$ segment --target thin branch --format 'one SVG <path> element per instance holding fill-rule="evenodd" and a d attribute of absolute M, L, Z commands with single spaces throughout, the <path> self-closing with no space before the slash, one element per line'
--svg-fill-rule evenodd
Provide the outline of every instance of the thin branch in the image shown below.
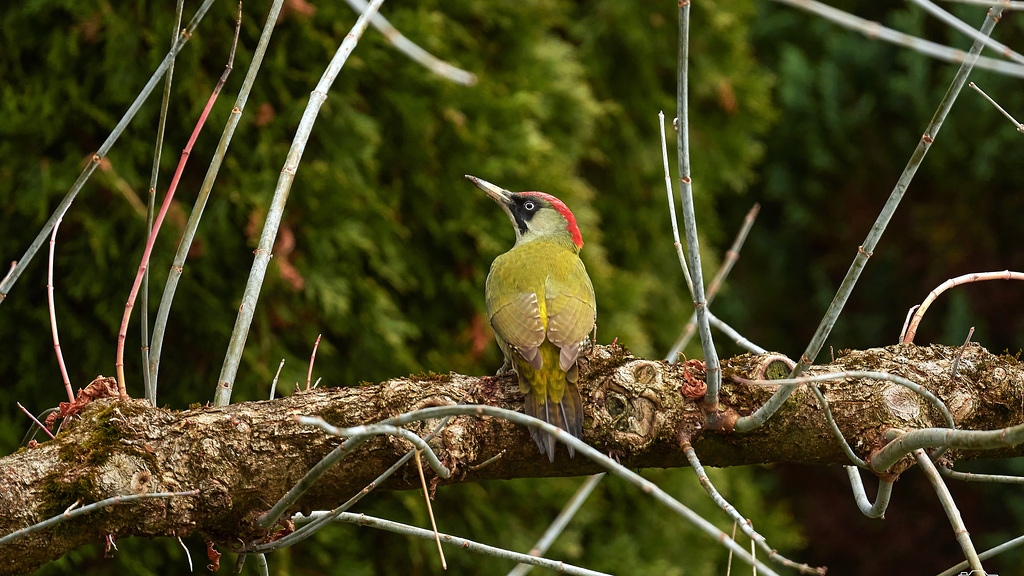
<path fill-rule="evenodd" d="M 884 519 L 884 514 L 890 499 L 892 490 L 895 480 L 888 480 L 880 479 L 879 486 L 876 496 L 875 502 L 871 503 L 867 497 L 859 468 L 855 466 L 845 466 L 857 506 L 864 515 L 870 518 L 879 518 Z"/>
<path fill-rule="evenodd" d="M 794 562 L 784 557 L 768 545 L 765 537 L 753 530 L 751 521 L 745 518 L 719 493 L 710 480 L 699 460 L 690 442 L 684 440 L 682 446 L 689 462 L 703 488 L 715 503 L 723 510 L 739 525 L 741 530 L 766 553 L 771 560 L 784 566 L 796 569 L 800 572 L 804 573 L 824 575 L 828 570 L 824 567 L 815 568 L 808 565 Z"/>
<path fill-rule="evenodd" d="M 966 81 L 968 75 L 974 65 L 983 46 L 981 42 L 975 41 L 925 131 L 914 152 L 862 245 L 858 247 L 857 253 L 839 289 L 806 349 L 790 376 L 797 376 L 813 363 L 844 307 L 870 257 L 905 193 L 909 184 L 938 133 L 945 118 Z M 781 387 L 767 402 L 752 414 L 738 419 L 734 428 L 740 432 L 746 432 L 761 425 L 776 412 L 795 389 L 795 384 Z M 996 8 L 989 12 L 981 29 L 982 34 L 989 35 L 1001 14 L 1001 9 Z M 779 0 L 793 4 L 819 4 L 808 0 Z"/>
<path fill-rule="evenodd" d="M 904 433 L 894 430 L 888 431 L 899 435 L 872 456 L 868 463 L 872 471 L 883 474 L 894 464 L 906 455 L 920 448 L 940 446 L 950 449 L 971 450 L 986 450 L 1012 446 L 1024 442 L 1024 424 L 994 430 L 957 430 L 945 428 L 927 428 L 914 430 Z"/>
<path fill-rule="evenodd" d="M 371 437 L 381 435 L 390 435 L 400 437 L 412 443 L 417 450 L 424 452 L 431 467 L 442 478 L 450 477 L 450 471 L 440 461 L 425 440 L 409 430 L 395 426 L 384 424 L 376 424 L 343 428 L 338 428 L 329 424 L 320 417 L 296 416 L 292 418 L 301 424 L 315 426 L 334 436 L 349 438 L 361 438 L 365 441 Z"/>
<path fill-rule="evenodd" d="M 693 285 L 680 238 L 678 226 L 678 219 L 676 213 L 673 189 L 669 167 L 665 130 L 664 115 L 663 111 L 659 111 L 659 121 L 662 151 L 664 174 L 670 215 L 670 219 L 673 235 L 674 245 L 687 288 L 692 298 L 693 292 Z"/>
<path fill-rule="evenodd" d="M 440 539 L 445 543 L 466 550 L 550 569 L 561 573 L 584 576 L 610 576 L 606 574 L 574 566 L 557 561 L 532 556 L 495 547 L 458 537 L 445 534 L 439 534 Z M 333 519 L 338 521 L 381 529 L 425 539 L 434 539 L 434 534 L 430 531 L 392 521 L 369 516 L 363 514 L 343 513 Z M 296 517 L 296 523 L 315 521 L 325 516 L 326 513 L 321 512 L 302 517 Z"/>
<path fill-rule="evenodd" d="M 949 520 L 952 525 L 956 538 L 962 549 L 972 570 L 977 570 L 984 573 L 981 563 L 959 511 L 949 491 L 928 455 L 921 448 L 914 451 L 916 460 L 927 478 L 932 485 Z"/>
<path fill-rule="evenodd" d="M 975 41 L 980 41 L 987 47 L 1007 58 L 1018 63 L 1024 63 L 1024 56 L 998 41 L 980 33 L 972 27 L 952 14 L 938 6 L 929 0 L 910 0 L 951 27 L 970 37 Z"/>
<path fill-rule="evenodd" d="M 157 128 L 148 194 L 146 230 L 147 236 L 152 233 L 155 214 L 155 203 L 161 157 L 174 68 L 174 59 L 167 69 Z M 149 283 L 150 271 L 148 267 L 143 278 L 143 282 L 141 290 L 141 308 L 140 313 L 141 335 L 141 347 L 144 387 L 145 395 L 152 405 L 156 405 L 155 393 L 152 389 L 149 368 Z M 176 9 L 175 23 L 172 33 L 172 46 L 176 40 L 182 19 L 184 0 L 177 0 Z"/>
<path fill-rule="evenodd" d="M 90 160 L 69 191 L 59 204 L 17 264 L 0 285 L 0 303 L 5 300 L 11 289 L 43 243 L 54 225 L 59 214 L 63 214 L 89 178 L 123 132 L 125 128 L 154 89 L 158 80 L 164 75 L 171 62 L 192 35 L 195 29 L 215 0 L 204 0 L 204 1 L 163 60 L 110 134 Z"/>
<path fill-rule="evenodd" d="M 708 310 L 707 314 L 710 325 L 714 327 L 730 338 L 738 345 L 743 348 L 756 354 L 766 353 L 767 350 L 750 341 L 729 325 Z"/>
<path fill-rule="evenodd" d="M 912 343 L 915 337 L 920 323 L 925 313 L 938 296 L 950 288 L 963 284 L 991 280 L 1024 280 L 1024 273 L 1006 270 L 996 272 L 976 273 L 967 274 L 947 280 L 931 291 L 918 308 L 912 319 L 904 337 L 901 343 Z"/>
<path fill-rule="evenodd" d="M 232 68 L 241 22 L 241 5 L 239 5 L 239 15 L 235 30 L 235 34 L 227 65 L 212 93 L 182 153 L 176 170 L 148 238 L 140 263 L 139 268 L 126 303 L 118 336 L 115 369 L 116 367 L 119 392 L 122 399 L 128 398 L 124 373 L 124 348 L 128 325 L 143 276 L 148 266 L 149 259 L 164 218 L 174 196 L 176 189 L 192 148 Z M 155 406 L 155 387 L 153 402 Z"/>
<path fill-rule="evenodd" d="M 866 463 L 854 453 L 851 447 L 843 435 L 834 419 L 829 404 L 818 386 L 809 386 L 809 387 L 822 409 L 831 432 L 848 458 L 858 467 L 866 467 Z M 856 495 L 856 486 L 854 489 Z"/>
<path fill-rule="evenodd" d="M 378 13 L 373 15 L 370 23 L 379 31 L 400 51 L 435 74 L 455 83 L 466 86 L 476 85 L 477 79 L 476 75 L 458 68 L 432 55 L 404 36 L 384 17 Z M 367 8 L 367 2 L 363 0 L 345 0 L 357 13 L 361 13 Z"/>
<path fill-rule="evenodd" d="M 964 4 L 977 5 L 991 7 L 997 6 L 1011 10 L 1024 10 L 1024 2 L 1011 0 L 946 0 L 944 1 Z"/>
<path fill-rule="evenodd" d="M 324 457 L 315 465 L 269 510 L 259 518 L 258 522 L 263 528 L 268 528 L 278 521 L 288 508 L 294 504 L 327 470 L 363 443 L 362 438 L 349 438 Z M 335 516 L 348 509 L 412 458 L 415 453 L 415 449 L 409 451 L 383 472 L 368 486 L 332 512 Z M 273 548 L 266 547 L 260 551 L 275 549 L 288 544 L 284 541 L 294 537 L 299 542 L 320 527 L 317 526 L 307 534 L 299 534 L 300 530 L 273 543 Z M 429 443 L 447 424 L 451 417 L 445 417 L 423 440 Z M 390 424 L 395 419 L 386 419 L 378 424 Z M 460 403 L 466 400 L 464 396 Z"/>
<path fill-rule="evenodd" d="M 253 57 L 203 181 L 186 225 L 170 268 L 161 299 L 154 327 L 148 367 L 154 400 L 156 393 L 160 360 L 166 326 L 177 285 L 182 274 L 186 260 L 200 221 L 222 163 L 246 104 L 248 97 L 259 71 L 282 7 L 284 0 L 274 0 L 269 12 Z"/>
<path fill-rule="evenodd" d="M 955 427 L 955 422 L 952 415 L 942 400 L 926 389 L 914 382 L 902 377 L 881 372 L 867 371 L 844 371 L 818 375 L 783 379 L 763 380 L 750 380 L 734 376 L 735 380 L 745 383 L 758 385 L 765 384 L 770 385 L 795 386 L 808 383 L 855 378 L 864 378 L 887 381 L 907 388 L 926 398 L 940 413 L 951 428 Z"/>
<path fill-rule="evenodd" d="M 555 519 L 542 536 L 529 552 L 530 557 L 543 557 L 551 546 L 593 491 L 601 480 L 607 474 L 603 472 L 589 476 L 563 508 Z M 528 564 L 520 563 L 509 572 L 507 576 L 524 576 L 531 570 L 532 566 Z"/>
<path fill-rule="evenodd" d="M 51 330 L 55 353 L 62 378 L 70 403 L 74 403 L 75 399 L 73 390 L 69 378 L 61 350 L 58 332 L 54 299 L 53 264 L 54 260 L 55 244 L 56 234 L 63 217 L 63 213 L 61 213 L 54 224 L 51 234 L 49 247 L 47 280 L 47 293 L 49 317 L 51 326 Z"/>
<path fill-rule="evenodd" d="M 692 276 L 692 294 L 698 329 L 702 345 L 706 370 L 707 391 L 704 400 L 709 422 L 713 423 L 717 415 L 718 395 L 721 384 L 721 369 L 707 317 L 707 302 L 705 297 L 699 245 L 693 201 L 690 171 L 688 121 L 688 66 L 690 1 L 681 1 L 678 8 L 679 24 L 677 83 L 677 116 L 678 120 L 677 151 L 681 203 L 689 265 Z"/>
<path fill-rule="evenodd" d="M 77 509 L 68 511 L 28 527 L 15 531 L 0 538 L 0 545 L 32 533 L 44 529 L 75 517 L 90 513 L 109 506 L 143 499 L 176 497 L 181 496 L 194 496 L 199 494 L 200 490 L 190 490 L 192 491 L 139 494 L 112 497 Z"/>
<path fill-rule="evenodd" d="M 708 288 L 706 298 L 709 308 L 722 285 L 737 261 L 742 247 L 759 212 L 760 205 L 755 203 L 745 217 L 743 223 L 716 274 Z M 683 350 L 689 342 L 696 330 L 696 312 L 693 312 L 684 328 L 664 359 L 672 363 L 678 359 L 679 352 Z M 666 161 L 666 179 L 668 183 L 667 168 L 667 158 Z M 712 318 L 711 323 L 715 325 Z"/>
<path fill-rule="evenodd" d="M 416 450 L 414 458 L 417 468 L 418 475 L 421 482 L 421 486 L 431 524 L 441 563 L 443 569 L 447 571 L 447 564 L 441 544 L 439 533 L 438 533 L 435 519 L 430 501 L 430 493 L 425 478 L 420 457 L 420 451 Z"/>
<path fill-rule="evenodd" d="M 979 560 L 985 560 L 1024 544 L 1024 535 L 1023 535 L 978 554 Z M 964 561 L 950 568 L 937 576 L 956 576 L 960 574 L 968 568 L 968 562 Z"/>
<path fill-rule="evenodd" d="M 276 372 L 272 384 L 269 399 L 273 400 L 275 396 L 276 388 L 279 378 L 279 376 L 285 362 L 283 357 Z"/>
<path fill-rule="evenodd" d="M 966 472 L 958 472 L 941 466 L 939 469 L 940 474 L 950 479 L 968 482 L 1017 484 L 1024 485 L 1024 477 L 1019 476 L 999 475 L 981 474 Z"/>
<path fill-rule="evenodd" d="M 33 421 L 34 425 L 41 429 L 52 439 L 54 439 L 54 434 L 49 431 L 40 421 L 19 402 L 16 402 L 17 406 Z"/>
<path fill-rule="evenodd" d="M 775 0 L 778 2 L 799 8 L 845 27 L 862 33 L 870 39 L 879 39 L 895 44 L 910 48 L 927 56 L 952 63 L 966 63 L 976 57 L 975 66 L 1013 77 L 1024 77 L 1024 66 L 1003 60 L 974 55 L 973 48 L 969 53 L 897 31 L 875 22 L 858 17 L 813 0 Z M 990 13 L 997 12 L 996 19 L 1001 15 L 1003 7 L 993 7 Z M 976 43 L 980 48 L 981 43 Z"/>
<path fill-rule="evenodd" d="M 230 403 L 231 393 L 244 346 L 253 317 L 289 192 L 303 153 L 317 116 L 330 88 L 368 25 L 370 19 L 378 10 L 384 0 L 373 0 L 357 21 L 343 41 L 311 94 L 282 169 L 256 251 L 256 256 L 243 294 L 242 300 L 219 377 L 214 399 L 214 406 L 224 406 Z"/>
<path fill-rule="evenodd" d="M 987 100 L 1000 112 L 1013 123 L 1019 132 L 1024 132 L 1024 124 L 1020 123 L 1004 109 L 993 99 L 987 95 L 984 91 L 973 82 L 968 85 L 975 90 Z"/>
<path fill-rule="evenodd" d="M 322 334 L 318 334 L 318 336 L 313 347 L 310 360 L 308 369 L 306 387 L 306 391 L 310 390 L 311 382 L 311 377 L 317 349 L 321 340 Z"/>

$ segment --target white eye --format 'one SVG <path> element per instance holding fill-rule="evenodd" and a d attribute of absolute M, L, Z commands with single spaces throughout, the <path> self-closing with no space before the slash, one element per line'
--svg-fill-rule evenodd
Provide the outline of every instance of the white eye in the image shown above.
<path fill-rule="evenodd" d="M 533 201 L 528 201 L 523 204 L 525 210 L 529 211 L 533 211 L 536 207 Z"/>

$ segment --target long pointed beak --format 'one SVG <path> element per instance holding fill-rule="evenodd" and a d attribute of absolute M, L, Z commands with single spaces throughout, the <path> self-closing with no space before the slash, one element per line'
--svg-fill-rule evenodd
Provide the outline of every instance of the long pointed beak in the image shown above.
<path fill-rule="evenodd" d="M 486 193 L 493 200 L 503 207 L 509 206 L 512 202 L 512 193 L 485 180 L 471 175 L 465 175 L 471 182 Z"/>

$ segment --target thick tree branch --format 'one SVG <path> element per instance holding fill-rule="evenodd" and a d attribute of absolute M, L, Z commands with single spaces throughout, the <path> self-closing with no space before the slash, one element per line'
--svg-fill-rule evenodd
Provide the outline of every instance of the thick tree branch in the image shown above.
<path fill-rule="evenodd" d="M 281 399 L 178 412 L 107 398 L 90 403 L 71 427 L 53 440 L 0 459 L 0 536 L 64 512 L 77 499 L 86 504 L 119 495 L 200 489 L 200 496 L 124 503 L 0 545 L 0 574 L 24 573 L 79 546 L 105 537 L 180 535 L 196 531 L 223 543 L 267 539 L 255 520 L 340 441 L 315 428 L 295 423 L 294 415 L 319 416 L 339 427 L 375 422 L 416 409 L 465 402 L 520 409 L 523 401 L 513 377 L 472 377 L 455 374 L 401 377 L 373 386 L 316 390 Z M 765 426 L 747 434 L 702 430 L 704 417 L 690 389 L 705 376 L 693 362 L 672 365 L 632 357 L 619 347 L 598 347 L 581 365 L 581 386 L 586 412 L 583 440 L 632 467 L 675 467 L 689 465 L 680 440 L 687 437 L 705 465 L 726 466 L 783 461 L 816 464 L 847 464 L 813 395 L 802 387 Z M 902 345 L 847 353 L 830 365 L 810 368 L 809 375 L 846 370 L 884 371 L 916 381 L 944 401 L 960 429 L 996 429 L 1024 422 L 1024 370 L 1014 358 L 993 355 L 977 345 L 966 348 L 955 381 L 951 381 L 951 365 L 958 351 L 956 347 Z M 559 450 L 554 465 L 539 455 L 526 430 L 494 418 L 455 417 L 431 445 L 454 474 L 438 484 L 496 479 L 593 474 L 602 470 L 591 462 Z M 944 427 L 943 419 L 923 397 L 890 382 L 854 380 L 819 384 L 845 437 L 859 456 L 868 459 L 882 444 L 886 430 Z M 361 489 L 411 447 L 407 441 L 392 437 L 375 437 L 321 479 L 298 503 L 303 511 L 331 508 Z M 765 402 L 775 387 L 735 383 L 730 377 L 759 378 L 769 355 L 744 355 L 723 361 L 722 420 L 726 425 Z M 419 486 L 414 466 L 395 475 L 383 489 L 410 489 Z M 946 460 L 1022 453 L 1018 447 L 993 453 L 948 452 Z M 437 423 L 424 422 L 408 427 L 422 436 Z M 910 456 L 893 468 L 897 473 L 911 464 Z M 500 453 L 501 457 L 486 465 L 475 467 Z"/>

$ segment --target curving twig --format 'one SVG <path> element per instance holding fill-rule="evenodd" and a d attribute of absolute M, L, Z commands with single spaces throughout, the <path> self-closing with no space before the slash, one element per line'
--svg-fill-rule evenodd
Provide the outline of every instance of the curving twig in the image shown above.
<path fill-rule="evenodd" d="M 435 74 L 460 85 L 469 86 L 476 84 L 477 78 L 475 74 L 458 68 L 432 55 L 400 33 L 385 17 L 378 13 L 373 15 L 370 23 L 379 31 L 400 51 Z M 362 13 L 367 7 L 367 2 L 363 0 L 345 0 L 357 13 Z"/>
<path fill-rule="evenodd" d="M 866 516 L 870 518 L 879 518 L 884 519 L 884 514 L 890 499 L 892 490 L 895 480 L 890 480 L 880 479 L 879 486 L 876 496 L 875 502 L 871 503 L 867 497 L 859 469 L 855 466 L 845 466 L 854 496 L 856 502 L 861 512 Z"/>
<path fill-rule="evenodd" d="M 828 570 L 824 567 L 816 568 L 789 560 L 781 555 L 767 544 L 765 537 L 755 531 L 750 520 L 745 518 L 719 493 L 710 480 L 699 460 L 690 442 L 684 439 L 682 446 L 689 462 L 703 488 L 715 503 L 728 514 L 746 535 L 774 561 L 784 566 L 795 569 L 803 573 L 824 575 Z"/>
<path fill-rule="evenodd" d="M 938 296 L 947 290 L 955 286 L 979 281 L 996 280 L 1024 280 L 1024 273 L 1005 270 L 1003 271 L 967 274 L 947 280 L 931 291 L 918 308 L 911 321 L 905 333 L 901 338 L 902 343 L 913 343 L 920 323 L 925 313 Z"/>

